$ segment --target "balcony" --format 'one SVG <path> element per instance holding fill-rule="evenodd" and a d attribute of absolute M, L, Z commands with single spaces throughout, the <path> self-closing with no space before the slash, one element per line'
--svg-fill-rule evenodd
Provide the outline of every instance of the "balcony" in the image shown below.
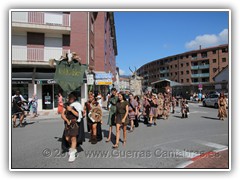
<path fill-rule="evenodd" d="M 204 69 L 208 69 L 209 68 L 209 64 L 205 64 L 205 65 L 191 66 L 192 71 L 193 70 Z"/>
<path fill-rule="evenodd" d="M 58 59 L 63 55 L 65 55 L 68 51 L 67 49 L 57 48 L 52 47 L 36 48 L 29 48 L 25 46 L 12 46 L 12 60 L 16 62 L 48 62 L 50 58 L 51 59 Z"/>
<path fill-rule="evenodd" d="M 70 14 L 64 14 L 60 12 L 12 12 L 12 27 L 17 28 L 28 30 L 42 32 L 43 30 L 47 30 L 51 32 L 58 30 L 63 32 L 61 33 L 67 33 L 71 30 L 70 25 L 71 27 L 70 21 L 71 23 Z"/>
<path fill-rule="evenodd" d="M 170 71 L 168 70 L 160 70 L 160 74 L 168 73 Z"/>
<path fill-rule="evenodd" d="M 209 77 L 209 73 L 202 73 L 200 74 L 192 74 L 191 77 L 194 78 L 208 77 Z"/>

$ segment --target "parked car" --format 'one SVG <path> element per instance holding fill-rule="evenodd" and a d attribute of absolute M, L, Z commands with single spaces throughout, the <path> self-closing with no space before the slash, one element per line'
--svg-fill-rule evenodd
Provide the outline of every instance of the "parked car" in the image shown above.
<path fill-rule="evenodd" d="M 217 94 L 211 94 L 204 99 L 203 102 L 202 101 L 204 107 L 209 106 L 213 107 L 218 108 L 218 100 L 219 94 L 215 93 Z"/>
<path fill-rule="evenodd" d="M 218 108 L 218 99 L 220 94 L 218 93 L 213 93 L 209 95 L 202 101 L 204 102 L 202 102 L 204 107 L 208 107 L 207 106 Z M 228 107 L 228 93 L 224 93 L 224 94 L 226 98 L 227 104 L 227 109 Z"/>

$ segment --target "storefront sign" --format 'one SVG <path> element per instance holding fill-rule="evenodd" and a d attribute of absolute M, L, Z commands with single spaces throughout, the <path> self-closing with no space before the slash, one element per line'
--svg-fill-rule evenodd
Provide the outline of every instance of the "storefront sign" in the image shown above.
<path fill-rule="evenodd" d="M 95 84 L 98 85 L 112 85 L 112 79 L 103 79 L 99 80 L 95 80 Z"/>
<path fill-rule="evenodd" d="M 12 84 L 29 84 L 33 82 L 30 80 L 12 80 Z"/>
<path fill-rule="evenodd" d="M 35 84 L 56 84 L 56 81 L 52 79 L 48 80 L 35 80 Z"/>
<path fill-rule="evenodd" d="M 112 79 L 113 75 L 110 73 L 95 73 L 95 79 Z"/>
<path fill-rule="evenodd" d="M 88 74 L 87 77 L 87 85 L 93 85 L 94 83 L 94 79 L 93 74 Z"/>

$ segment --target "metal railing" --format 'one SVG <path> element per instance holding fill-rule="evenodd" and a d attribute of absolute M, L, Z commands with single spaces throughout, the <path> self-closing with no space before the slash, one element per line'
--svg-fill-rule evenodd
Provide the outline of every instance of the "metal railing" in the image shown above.
<path fill-rule="evenodd" d="M 191 77 L 194 78 L 205 77 L 209 77 L 209 73 L 202 73 L 200 74 L 192 74 Z"/>
<path fill-rule="evenodd" d="M 208 69 L 209 68 L 209 64 L 207 64 L 203 65 L 191 66 L 192 71 L 193 70 L 202 69 Z"/>

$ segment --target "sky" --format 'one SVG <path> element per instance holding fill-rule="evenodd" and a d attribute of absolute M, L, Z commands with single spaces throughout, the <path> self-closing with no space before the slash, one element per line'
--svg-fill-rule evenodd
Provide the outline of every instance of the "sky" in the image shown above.
<path fill-rule="evenodd" d="M 204 11 L 200 12 L 164 12 L 159 11 L 157 12 L 114 12 L 116 33 L 118 54 L 116 58 L 117 64 L 120 70 L 120 75 L 127 75 L 131 74 L 129 67 L 133 70 L 149 62 L 172 55 L 198 49 L 200 44 L 204 48 L 228 43 L 228 31 L 229 27 L 228 12 L 208 12 Z"/>

